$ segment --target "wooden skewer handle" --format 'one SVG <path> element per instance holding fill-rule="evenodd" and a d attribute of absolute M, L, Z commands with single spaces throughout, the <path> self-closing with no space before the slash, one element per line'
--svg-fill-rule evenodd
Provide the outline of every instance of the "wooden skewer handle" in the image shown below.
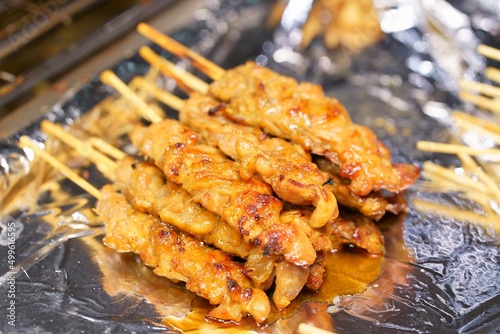
<path fill-rule="evenodd" d="M 193 65 L 214 80 L 220 79 L 224 75 L 225 71 L 224 69 L 200 55 L 173 39 L 150 26 L 144 23 L 140 23 L 137 27 L 137 31 L 157 44 L 166 50 L 181 58 L 186 58 L 192 61 Z"/>
<path fill-rule="evenodd" d="M 202 94 L 206 94 L 208 90 L 208 84 L 197 77 L 188 72 L 180 70 L 176 65 L 169 61 L 161 57 L 148 47 L 144 46 L 139 49 L 139 55 L 149 63 L 152 65 L 157 66 L 163 74 L 173 77 L 176 81 L 180 81 L 184 84 L 189 88 L 197 92 Z"/>
<path fill-rule="evenodd" d="M 162 121 L 161 117 L 157 115 L 155 111 L 134 92 L 120 79 L 110 70 L 106 70 L 101 74 L 100 78 L 102 82 L 111 86 L 120 94 L 135 105 L 145 118 L 154 123 Z"/>
<path fill-rule="evenodd" d="M 417 144 L 417 149 L 424 151 L 440 153 L 456 154 L 461 153 L 466 153 L 472 155 L 484 155 L 488 154 L 495 155 L 500 155 L 500 149 L 475 149 L 467 146 L 443 143 L 432 142 L 426 141 L 418 141 Z"/>
<path fill-rule="evenodd" d="M 497 49 L 486 45 L 483 44 L 479 45 L 477 49 L 478 53 L 484 56 L 493 60 L 500 61 L 500 50 Z"/>
<path fill-rule="evenodd" d="M 26 136 L 22 136 L 19 141 L 19 146 L 22 148 L 27 148 L 31 149 L 34 153 L 64 175 L 73 182 L 79 186 L 97 199 L 101 199 L 101 195 L 98 189 L 85 180 L 67 166 L 63 164 L 51 155 L 34 144 L 30 138 Z"/>

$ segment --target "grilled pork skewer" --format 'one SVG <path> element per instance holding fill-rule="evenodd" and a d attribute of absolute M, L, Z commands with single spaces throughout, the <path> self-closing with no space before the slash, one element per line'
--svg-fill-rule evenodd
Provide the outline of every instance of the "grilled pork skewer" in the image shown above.
<path fill-rule="evenodd" d="M 230 136 L 224 136 L 224 130 L 228 130 L 225 132 L 233 132 L 233 130 L 237 130 L 233 137 L 237 138 L 243 135 L 253 135 L 252 140 L 258 140 L 260 136 L 255 134 L 260 132 L 254 128 L 243 126 L 237 127 L 231 126 L 232 123 L 227 122 L 230 126 L 222 130 L 220 126 L 215 130 L 219 130 L 210 132 L 216 136 L 221 136 L 229 141 L 223 145 L 225 148 L 226 153 L 235 155 L 236 149 L 234 143 Z M 326 248 L 320 250 L 316 246 L 314 247 L 318 252 L 318 258 L 310 269 L 310 272 L 305 283 L 310 289 L 317 289 L 322 282 L 322 276 L 324 269 L 325 262 L 324 261 Z M 273 298 L 279 307 L 284 307 L 292 300 L 301 289 L 295 289 L 296 292 L 291 299 L 286 294 L 280 293 L 283 291 L 290 291 L 290 286 L 278 283 L 285 281 L 289 281 L 286 277 L 285 272 L 281 271 L 277 271 L 276 284 L 277 288 Z M 168 137 L 173 135 L 175 139 L 175 143 L 179 141 L 175 135 L 176 131 L 170 131 L 166 128 L 162 130 L 158 127 L 157 134 L 151 134 L 150 138 L 155 139 L 157 143 L 162 143 L 169 140 L 166 138 L 161 138 L 166 136 Z M 143 145 L 149 150 L 151 150 L 150 155 L 156 156 L 161 155 L 162 147 L 164 146 L 155 146 L 154 140 L 148 140 Z M 300 150 L 296 151 L 295 148 L 284 141 L 277 139 L 274 142 L 285 143 L 289 146 L 284 145 L 293 152 L 297 152 L 294 154 L 288 155 L 289 158 L 295 156 L 309 156 Z M 198 120 L 203 123 L 213 123 L 213 120 L 206 119 L 203 117 L 203 113 L 192 111 L 189 116 Z M 383 251 L 383 245 L 381 241 L 380 233 L 373 233 L 373 237 L 379 240 L 379 249 L 371 249 L 372 253 L 381 254 Z M 339 228 L 339 224 L 344 225 L 349 222 L 345 220 L 338 220 L 340 221 L 335 221 L 336 229 L 340 234 L 345 228 Z M 183 101 L 171 96 L 170 98 L 175 100 L 172 106 L 182 107 Z M 363 241 L 357 243 L 358 246 L 367 246 L 366 241 L 370 238 L 363 238 Z M 350 228 L 349 231 L 354 232 L 353 235 L 364 235 L 362 232 L 358 234 L 358 230 Z M 191 144 L 194 140 L 194 136 L 188 135 Z M 306 271 L 301 276 L 297 271 L 297 277 L 306 277 Z M 200 106 L 195 104 L 191 109 L 199 109 Z M 184 130 L 180 130 L 179 133 L 183 134 L 187 134 L 188 132 Z M 218 139 L 219 144 L 224 143 L 224 140 Z M 310 219 L 311 215 L 306 215 L 302 216 Z M 141 133 L 139 141 L 144 140 Z M 253 262 L 249 260 L 249 263 L 258 263 L 258 261 Z M 372 230 L 379 231 L 373 226 Z M 281 287 L 289 287 L 286 289 Z M 159 126 L 158 125 L 154 125 L 153 127 Z M 132 133 L 132 138 L 135 136 Z"/>
<path fill-rule="evenodd" d="M 322 275 L 317 274 L 322 270 L 318 264 L 323 262 L 314 263 L 310 277 L 315 276 L 314 280 L 309 279 L 310 266 L 307 263 L 300 271 L 301 275 L 296 276 L 293 285 L 289 284 L 291 281 L 288 277 L 288 273 L 282 270 L 274 271 L 276 256 L 271 253 L 292 252 L 297 253 L 297 248 L 300 252 L 306 243 L 306 236 L 314 239 L 314 242 L 318 247 L 317 251 L 322 253 L 331 250 L 331 243 L 327 237 L 321 235 L 321 233 L 311 233 L 310 229 L 304 233 L 291 224 L 287 223 L 278 225 L 273 231 L 269 231 L 264 237 L 270 238 L 273 242 L 272 248 L 264 246 L 264 251 L 268 256 L 264 258 L 262 253 L 254 250 L 245 265 L 248 274 L 259 287 L 265 287 L 272 283 L 274 276 L 276 272 L 276 287 L 273 296 L 276 305 L 280 308 L 286 307 L 291 301 L 301 290 L 305 283 L 309 288 L 316 289 L 322 281 Z M 111 72 L 107 71 L 100 76 L 104 81 L 113 86 L 125 97 L 134 104 L 138 97 L 132 97 L 135 94 Z M 173 142 L 179 142 L 179 137 L 167 135 L 169 132 L 160 132 L 155 141 L 166 143 L 169 139 Z M 179 106 L 181 100 L 172 95 L 162 94 L 162 100 L 173 107 Z M 189 131 L 180 130 L 179 132 L 181 139 L 190 143 L 196 140 Z M 303 240 L 299 243 L 293 242 L 286 244 L 287 246 L 296 245 L 302 245 L 299 247 L 291 247 L 284 249 L 285 238 L 293 240 L 297 234 Z M 153 156 L 161 155 L 163 146 L 157 145 L 151 145 L 146 142 L 146 146 L 154 151 Z M 143 116 L 150 119 L 154 122 L 158 121 L 151 112 L 143 114 Z M 315 256 L 315 254 L 309 250 L 309 257 Z M 138 109 L 142 110 L 140 104 L 137 104 Z M 279 234 L 287 237 L 278 237 Z M 264 242 L 265 246 L 270 243 Z M 176 127 L 175 123 L 170 125 Z M 313 281 L 315 285 L 309 284 Z M 322 243 L 317 241 L 322 239 Z M 288 282 L 283 284 L 281 281 Z M 212 235 L 218 235 L 217 232 Z"/>
<path fill-rule="evenodd" d="M 270 304 L 267 296 L 264 291 L 253 287 L 250 279 L 245 276 L 245 270 L 242 264 L 233 261 L 230 256 L 216 249 L 211 248 L 188 234 L 182 232 L 170 225 L 162 222 L 153 216 L 134 210 L 122 194 L 118 194 L 111 186 L 105 186 L 101 191 L 102 197 L 96 208 L 98 214 L 106 223 L 107 233 L 104 241 L 106 245 L 120 252 L 133 252 L 139 254 L 144 263 L 155 268 L 155 274 L 166 277 L 174 281 L 181 281 L 186 282 L 186 288 L 207 299 L 213 304 L 218 306 L 207 315 L 216 319 L 239 321 L 248 313 L 258 322 L 265 321 L 270 311 Z"/>
<path fill-rule="evenodd" d="M 243 316 L 250 314 L 256 322 L 264 322 L 268 317 L 270 310 L 270 302 L 265 292 L 252 286 L 251 280 L 246 277 L 244 267 L 239 263 L 233 261 L 230 256 L 216 249 L 211 248 L 187 233 L 181 232 L 176 228 L 150 215 L 136 211 L 128 202 L 124 195 L 117 193 L 109 184 L 99 191 L 68 168 L 65 168 L 46 152 L 34 145 L 29 138 L 23 136 L 20 140 L 20 147 L 28 147 L 54 167 L 60 170 L 69 178 L 86 189 L 90 189 L 90 193 L 98 199 L 97 211 L 106 225 L 107 233 L 104 239 L 105 244 L 119 252 L 133 252 L 140 255 L 144 263 L 155 268 L 155 274 L 166 277 L 174 281 L 181 281 L 186 282 L 186 288 L 218 306 L 207 315 L 215 319 L 240 321 Z"/>
<path fill-rule="evenodd" d="M 212 230 L 208 231 L 201 235 L 197 234 L 197 238 L 210 245 L 214 245 L 220 249 L 243 258 L 253 260 L 244 262 L 245 275 L 251 278 L 255 286 L 263 289 L 269 287 L 275 275 L 276 288 L 273 294 L 273 299 L 279 308 L 285 307 L 295 298 L 305 285 L 310 288 L 319 288 L 319 286 L 310 286 L 306 283 L 314 280 L 310 279 L 310 266 L 300 267 L 293 272 L 300 272 L 302 276 L 297 276 L 293 282 L 286 278 L 287 274 L 278 270 L 274 273 L 274 268 L 282 267 L 276 256 L 267 255 L 259 248 L 244 242 L 239 234 L 218 216 L 212 214 L 195 203 L 190 196 L 177 185 L 171 182 L 165 182 L 163 172 L 156 167 L 146 163 L 134 162 L 131 157 L 123 159 L 117 171 L 118 184 L 122 184 L 123 194 L 132 203 L 134 208 L 151 213 L 158 216 L 164 221 L 172 222 L 182 230 L 190 230 L 186 226 L 200 221 L 200 212 L 211 220 L 215 220 L 215 224 Z M 331 250 L 331 241 L 325 236 L 317 232 L 316 240 L 318 251 L 325 252 Z M 318 273 L 312 276 L 317 277 Z"/>
<path fill-rule="evenodd" d="M 311 163 L 309 155 L 297 147 L 277 138 L 268 138 L 256 128 L 234 125 L 228 121 L 222 126 L 218 125 L 215 118 L 208 118 L 203 115 L 198 104 L 210 104 L 210 108 L 217 108 L 220 104 L 207 97 L 196 97 L 188 100 L 189 107 L 182 107 L 182 100 L 176 100 L 172 98 L 172 102 L 168 105 L 181 110 L 181 121 L 189 125 L 195 126 L 194 130 L 201 133 L 210 145 L 217 146 L 226 154 L 235 160 L 240 162 L 240 176 L 245 180 L 250 180 L 254 174 L 260 175 L 266 183 L 270 185 L 278 196 L 284 200 L 299 205 L 314 205 L 317 209 L 311 219 L 310 223 L 312 227 L 321 227 L 329 220 L 338 216 L 338 209 L 336 200 L 330 189 L 322 185 L 328 180 L 328 176 Z M 124 83 L 107 71 L 102 76 L 104 82 L 113 86 L 124 96 L 131 95 L 126 91 Z M 191 78 L 183 76 L 177 78 L 178 83 L 183 83 L 185 78 L 188 82 L 187 85 L 192 85 Z M 159 121 L 155 118 L 151 119 L 150 112 L 143 115 L 155 123 Z M 174 69 L 169 69 L 171 75 L 175 75 Z M 160 152 L 156 152 L 154 156 L 159 156 Z"/>
<path fill-rule="evenodd" d="M 383 254 L 383 245 L 379 231 L 373 223 L 365 218 L 357 217 L 354 221 L 345 219 L 345 214 L 331 222 L 321 231 L 311 228 L 308 223 L 313 212 L 308 209 L 288 209 L 280 214 L 280 220 L 282 224 L 292 224 L 304 232 L 312 242 L 317 254 L 315 262 L 310 268 L 306 268 L 283 271 L 282 268 L 290 268 L 279 263 L 276 269 L 276 286 L 273 298 L 278 307 L 282 308 L 289 304 L 302 289 L 304 283 L 310 290 L 317 290 L 322 282 L 326 255 L 332 248 L 330 238 L 335 244 L 337 249 L 341 244 L 349 243 L 365 249 L 373 254 Z M 193 203 L 189 195 L 178 186 L 165 180 L 164 174 L 157 168 L 146 163 L 139 163 L 129 157 L 122 160 L 116 172 L 118 184 L 129 201 L 134 204 L 134 208 L 149 212 L 160 217 L 164 221 L 175 222 L 174 225 L 185 231 L 190 229 L 186 225 L 198 226 L 194 222 L 199 221 L 201 207 Z M 251 248 L 252 254 L 247 257 L 248 245 L 244 243 L 236 232 L 226 224 L 217 220 L 212 231 L 202 237 L 203 241 L 208 244 L 212 244 L 229 253 L 248 259 L 244 265 L 248 275 L 254 280 L 254 284 L 263 288 L 272 281 L 272 267 L 276 265 L 276 258 L 271 256 L 265 256 L 254 247 Z M 200 237 L 200 231 L 190 232 Z M 288 279 L 289 275 L 295 276 L 293 280 Z M 209 213 L 203 210 L 205 216 Z M 185 195 L 178 196 L 179 192 Z M 334 230 L 334 236 L 330 231 Z"/>
<path fill-rule="evenodd" d="M 248 61 L 247 64 L 228 70 L 224 76 L 210 85 L 209 94 L 227 105 L 225 116 L 237 122 L 261 127 L 265 131 L 279 137 L 287 139 L 300 145 L 306 150 L 318 155 L 324 156 L 339 167 L 339 176 L 349 181 L 349 189 L 359 196 L 367 196 L 370 192 L 384 189 L 396 193 L 404 190 L 418 178 L 418 170 L 415 166 L 392 164 L 389 150 L 379 141 L 370 129 L 353 123 L 344 107 L 336 100 L 325 96 L 320 86 L 307 83 L 297 83 L 294 79 L 283 76 Z"/>
<path fill-rule="evenodd" d="M 139 24 L 138 31 L 175 55 L 191 60 L 193 64 L 214 80 L 208 89 L 208 94 L 227 104 L 225 116 L 237 122 L 261 127 L 266 132 L 299 144 L 307 151 L 324 156 L 338 166 L 340 176 L 349 182 L 349 189 L 357 195 L 366 196 L 371 192 L 383 189 L 396 193 L 403 191 L 419 177 L 418 167 L 408 165 L 391 163 L 389 150 L 377 140 L 375 134 L 366 127 L 354 124 L 344 108 L 337 100 L 326 97 L 319 86 L 308 83 L 299 83 L 292 78 L 281 76 L 268 69 L 259 66 L 251 62 L 233 69 L 225 71 L 201 56 L 196 54 L 182 45 L 145 24 Z"/>

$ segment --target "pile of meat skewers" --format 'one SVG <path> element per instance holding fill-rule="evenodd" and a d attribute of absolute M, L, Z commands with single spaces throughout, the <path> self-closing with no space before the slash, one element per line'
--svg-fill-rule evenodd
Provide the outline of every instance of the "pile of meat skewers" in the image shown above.
<path fill-rule="evenodd" d="M 186 288 L 207 299 L 216 307 L 207 315 L 213 319 L 239 321 L 248 314 L 258 323 L 265 322 L 272 308 L 266 290 L 273 288 L 272 300 L 278 308 L 285 308 L 303 289 L 318 290 L 322 283 L 328 254 L 348 243 L 364 249 L 370 254 L 384 255 L 383 238 L 374 222 L 388 211 L 398 214 L 405 209 L 403 192 L 419 176 L 418 167 L 391 164 L 389 151 L 368 128 L 352 123 L 345 109 L 337 100 L 326 97 L 320 87 L 309 83 L 301 83 L 250 62 L 225 72 L 173 41 L 167 41 L 172 52 L 190 59 L 215 80 L 210 85 L 191 80 L 185 74 L 179 75 L 148 49 L 141 49 L 141 55 L 177 80 L 191 95 L 185 102 L 172 96 L 171 106 L 179 110 L 179 121 L 159 117 L 115 76 L 108 72 L 101 78 L 134 103 L 151 125 L 137 125 L 129 137 L 142 157 L 130 157 L 118 152 L 111 160 L 96 150 L 90 159 L 104 167 L 112 182 L 94 195 L 99 199 L 96 210 L 106 225 L 105 244 L 121 252 L 139 253 L 144 263 L 154 268 L 155 274 L 186 283 Z M 144 24 L 138 30 L 163 46 L 168 39 Z M 54 125 L 45 122 L 41 129 L 54 134 Z"/>

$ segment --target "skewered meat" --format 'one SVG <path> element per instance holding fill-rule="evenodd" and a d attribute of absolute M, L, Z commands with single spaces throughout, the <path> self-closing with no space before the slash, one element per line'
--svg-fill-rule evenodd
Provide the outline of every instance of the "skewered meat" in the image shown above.
<path fill-rule="evenodd" d="M 339 249 L 346 244 L 351 244 L 363 249 L 372 254 L 381 255 L 385 252 L 382 235 L 374 223 L 368 218 L 358 214 L 353 214 L 342 208 L 340 212 L 340 217 L 330 220 L 321 230 L 311 229 L 307 223 L 312 211 L 305 209 L 297 209 L 289 208 L 281 213 L 281 222 L 289 222 L 301 228 L 309 237 L 313 241 L 313 245 L 317 251 L 316 261 L 309 268 L 309 275 L 305 284 L 306 287 L 314 291 L 318 290 L 323 282 L 323 276 L 325 272 L 327 253 L 332 249 Z M 327 235 L 329 240 L 324 240 Z"/>
<path fill-rule="evenodd" d="M 309 275 L 305 284 L 306 287 L 313 291 L 319 290 L 322 284 L 323 284 L 327 258 L 328 253 L 325 251 L 317 252 L 317 256 L 315 262 L 310 266 L 310 270 Z"/>
<path fill-rule="evenodd" d="M 207 244 L 212 245 L 230 254 L 245 258 L 249 257 L 249 261 L 243 264 L 245 269 L 245 275 L 253 279 L 256 287 L 267 288 L 273 283 L 276 256 L 269 255 L 265 256 L 260 248 L 254 247 L 244 242 L 239 234 L 218 216 L 214 215 L 192 200 L 191 196 L 179 186 L 165 179 L 163 172 L 153 165 L 136 161 L 130 156 L 121 161 L 117 171 L 117 184 L 133 207 L 137 210 L 159 216 L 162 221 L 170 223 L 180 229 L 193 235 Z M 286 274 L 281 272 L 276 277 L 276 287 L 273 298 L 282 301 L 277 307 L 285 307 L 296 295 L 286 303 L 287 297 L 293 295 L 292 291 L 300 292 L 302 288 L 296 280 L 292 283 Z M 327 236 L 321 235 L 318 231 L 316 239 L 322 238 L 322 242 L 315 242 L 319 248 L 331 250 L 331 243 Z M 299 273 L 309 273 L 309 269 L 300 267 Z M 306 221 L 304 228 L 309 228 Z"/>
<path fill-rule="evenodd" d="M 321 250 L 317 243 L 325 244 L 324 237 L 329 236 L 330 245 L 323 249 L 327 251 L 331 249 L 340 249 L 342 245 L 351 244 L 366 250 L 369 254 L 380 255 L 385 253 L 382 234 L 378 228 L 372 220 L 360 214 L 350 212 L 344 208 L 341 208 L 339 217 L 331 220 L 319 231 L 312 228 L 310 233 L 316 234 L 316 236 L 310 236 L 317 250 Z M 311 211 L 306 209 L 294 209 L 289 208 L 281 214 L 281 220 L 284 222 L 289 222 L 304 229 L 311 214 Z"/>
<path fill-rule="evenodd" d="M 233 228 L 237 229 L 246 241 L 250 243 L 254 242 L 262 247 L 269 254 L 283 254 L 288 261 L 300 266 L 309 265 L 314 261 L 315 253 L 310 241 L 304 233 L 291 224 L 281 224 L 279 217 L 282 207 L 281 202 L 273 196 L 272 192 L 262 180 L 255 178 L 244 181 L 239 177 L 239 168 L 235 162 L 229 160 L 217 161 L 218 151 L 214 153 L 214 147 L 202 145 L 191 146 L 181 145 L 174 145 L 167 147 L 164 159 L 164 171 L 169 179 L 182 185 L 193 196 L 194 200 L 199 202 L 209 210 L 222 216 Z"/>
<path fill-rule="evenodd" d="M 353 193 L 345 182 L 337 175 L 338 171 L 338 167 L 324 157 L 316 156 L 314 160 L 320 170 L 329 174 L 330 178 L 330 182 L 334 193 L 339 203 L 349 208 L 357 210 L 365 216 L 378 221 L 387 211 L 396 214 L 404 212 L 407 207 L 404 197 L 404 192 L 389 195 L 388 197 L 384 197 L 380 192 L 372 192 L 365 196 L 359 196 Z"/>
<path fill-rule="evenodd" d="M 230 254 L 246 258 L 253 246 L 244 242 L 238 232 L 231 227 L 220 217 L 212 213 L 193 201 L 192 196 L 178 185 L 165 179 L 164 173 L 154 165 L 138 162 L 128 156 L 120 162 L 116 172 L 117 178 L 116 182 L 128 200 L 136 210 L 149 213 L 158 216 L 163 222 L 167 222 L 183 231 L 191 234 L 208 244 L 213 245 Z"/>
<path fill-rule="evenodd" d="M 133 252 L 139 254 L 144 263 L 154 268 L 155 274 L 166 277 L 174 281 L 186 281 L 186 288 L 207 299 L 213 304 L 218 306 L 207 315 L 217 319 L 239 321 L 248 313 L 258 322 L 264 322 L 270 313 L 270 302 L 264 291 L 253 287 L 250 280 L 244 275 L 244 269 L 242 265 L 233 261 L 230 257 L 219 250 L 208 247 L 202 242 L 168 224 L 163 223 L 153 216 L 134 210 L 122 194 L 117 193 L 111 186 L 104 186 L 101 192 L 103 198 L 98 203 L 96 209 L 106 225 L 107 231 L 104 241 L 106 245 L 120 252 Z"/>
<path fill-rule="evenodd" d="M 265 131 L 278 137 L 288 139 L 300 145 L 307 151 L 324 156 L 337 165 L 339 169 L 338 175 L 349 182 L 349 189 L 357 195 L 366 196 L 371 192 L 383 189 L 397 193 L 405 189 L 417 179 L 419 173 L 417 167 L 409 165 L 391 163 L 389 150 L 379 141 L 370 129 L 353 123 L 344 107 L 336 100 L 325 96 L 320 86 L 309 83 L 300 83 L 289 77 L 282 76 L 266 68 L 259 66 L 252 62 L 226 71 L 224 76 L 210 85 L 209 93 L 217 99 L 227 104 L 224 110 L 225 116 L 237 123 L 259 126 Z"/>
<path fill-rule="evenodd" d="M 163 169 L 168 179 L 182 186 L 186 191 L 190 193 L 195 201 L 200 203 L 211 212 L 218 214 L 243 236 L 244 240 L 249 243 L 256 243 L 268 254 L 283 254 L 286 260 L 300 266 L 313 264 L 316 254 L 306 234 L 291 224 L 281 224 L 279 218 L 282 207 L 281 202 L 272 195 L 272 189 L 258 177 L 254 177 L 248 180 L 241 180 L 239 173 L 239 167 L 237 163 L 228 159 L 224 154 L 214 147 L 194 143 L 194 137 L 190 135 L 185 136 L 188 140 L 184 142 L 174 142 L 169 138 L 163 142 L 157 139 L 167 133 L 177 140 L 190 131 L 176 124 L 172 127 L 172 121 L 168 120 L 145 127 L 136 129 L 131 136 L 134 145 L 144 154 L 153 158 L 156 165 Z M 157 155 L 160 151 L 159 146 L 164 147 L 164 154 Z M 182 132 L 177 135 L 175 131 Z"/>
<path fill-rule="evenodd" d="M 240 162 L 240 174 L 243 179 L 248 180 L 255 174 L 260 175 L 265 182 L 272 186 L 275 193 L 282 199 L 296 205 L 314 205 L 316 209 L 309 223 L 313 227 L 321 227 L 328 221 L 338 215 L 338 211 L 336 199 L 329 188 L 323 185 L 328 179 L 328 175 L 320 171 L 316 165 L 311 162 L 310 156 L 302 150 L 282 139 L 269 137 L 256 128 L 235 124 L 215 114 L 223 105 L 208 96 L 199 96 L 195 95 L 190 98 L 180 113 L 180 120 L 202 135 L 209 144 L 219 147 L 223 152 L 235 160 Z"/>
<path fill-rule="evenodd" d="M 121 161 L 116 171 L 117 179 L 115 183 L 134 208 L 142 212 L 147 212 L 160 217 L 163 222 L 167 222 L 177 227 L 182 231 L 188 232 L 209 245 L 214 245 L 227 253 L 249 259 L 244 265 L 246 275 L 254 280 L 255 286 L 264 289 L 268 289 L 276 277 L 276 287 L 273 297 L 278 307 L 284 307 L 290 303 L 302 289 L 302 285 L 306 283 L 308 288 L 317 290 L 322 283 L 324 268 L 318 266 L 315 260 L 312 266 L 313 270 L 307 268 L 291 269 L 291 273 L 310 274 L 304 279 L 299 281 L 293 280 L 280 269 L 274 272 L 275 268 L 276 256 L 264 256 L 263 251 L 243 242 L 240 235 L 219 217 L 212 214 L 198 204 L 192 201 L 191 196 L 179 186 L 165 179 L 163 172 L 153 165 L 136 161 L 130 156 Z M 297 215 L 305 216 L 297 210 L 283 212 L 280 217 L 282 223 L 292 222 L 305 232 L 312 241 L 316 251 L 323 253 L 332 249 L 332 244 L 327 235 L 310 228 L 306 219 L 290 219 Z M 283 263 L 276 268 L 283 268 Z"/>

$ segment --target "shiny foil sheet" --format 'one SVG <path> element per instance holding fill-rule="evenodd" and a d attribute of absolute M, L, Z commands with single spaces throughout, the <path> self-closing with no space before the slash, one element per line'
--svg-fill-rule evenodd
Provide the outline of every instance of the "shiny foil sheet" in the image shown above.
<path fill-rule="evenodd" d="M 385 36 L 375 44 L 358 52 L 341 49 L 327 50 L 318 38 L 303 51 L 298 48 L 295 36 L 299 34 L 311 5 L 311 1 L 302 1 L 295 11 L 286 10 L 280 24 L 272 31 L 265 26 L 271 4 L 264 1 L 209 1 L 206 8 L 194 13 L 193 20 L 172 36 L 227 69 L 250 59 L 287 75 L 321 84 L 329 96 L 335 97 L 344 104 L 355 122 L 369 126 L 393 152 L 393 161 L 418 164 L 430 160 L 446 166 L 458 163 L 453 156 L 424 153 L 415 149 L 417 140 L 447 141 L 454 132 L 449 113 L 454 107 L 474 111 L 473 106 L 463 106 L 457 98 L 457 83 L 460 78 L 481 78 L 486 62 L 473 51 L 481 41 L 495 42 L 494 36 L 500 31 L 499 20 L 500 6 L 494 1 L 459 1 L 452 4 L 442 0 L 402 1 L 375 1 Z M 204 308 L 203 303 L 180 285 L 155 276 L 133 256 L 120 254 L 102 245 L 102 226 L 91 209 L 95 201 L 80 189 L 39 162 L 33 162 L 32 151 L 17 149 L 16 140 L 25 134 L 47 145 L 53 145 L 40 130 L 38 122 L 3 142 L 0 148 L 2 214 L 0 222 L 0 308 L 0 331 L 7 333 L 115 332 L 170 332 L 162 321 L 165 316 L 182 317 L 192 308 Z M 293 333 L 302 321 L 340 333 L 493 333 L 500 327 L 499 232 L 487 224 L 480 224 L 465 217 L 452 217 L 444 213 L 420 211 L 414 203 L 424 201 L 481 214 L 481 208 L 460 194 L 442 189 L 429 191 L 418 183 L 407 191 L 409 210 L 404 216 L 384 218 L 379 224 L 384 233 L 387 252 L 381 275 L 361 294 L 336 298 L 329 304 L 310 303 L 299 307 L 296 312 L 262 328 L 246 327 L 257 332 Z M 54 107 L 45 117 L 60 124 L 72 124 L 111 93 L 95 78 L 74 95 Z M 125 81 L 148 70 L 149 66 L 135 54 L 112 69 Z M 101 186 L 107 182 L 92 166 L 73 159 L 72 164 L 80 169 L 94 185 Z M 7 310 L 12 300 L 9 295 L 15 289 L 15 327 L 10 326 Z M 13 234 L 15 239 L 15 266 L 11 269 L 8 254 Z M 465 138 L 488 146 L 488 142 L 477 138 Z M 172 89 L 172 83 L 166 79 L 160 85 Z M 167 111 L 168 117 L 177 117 L 173 111 Z"/>

